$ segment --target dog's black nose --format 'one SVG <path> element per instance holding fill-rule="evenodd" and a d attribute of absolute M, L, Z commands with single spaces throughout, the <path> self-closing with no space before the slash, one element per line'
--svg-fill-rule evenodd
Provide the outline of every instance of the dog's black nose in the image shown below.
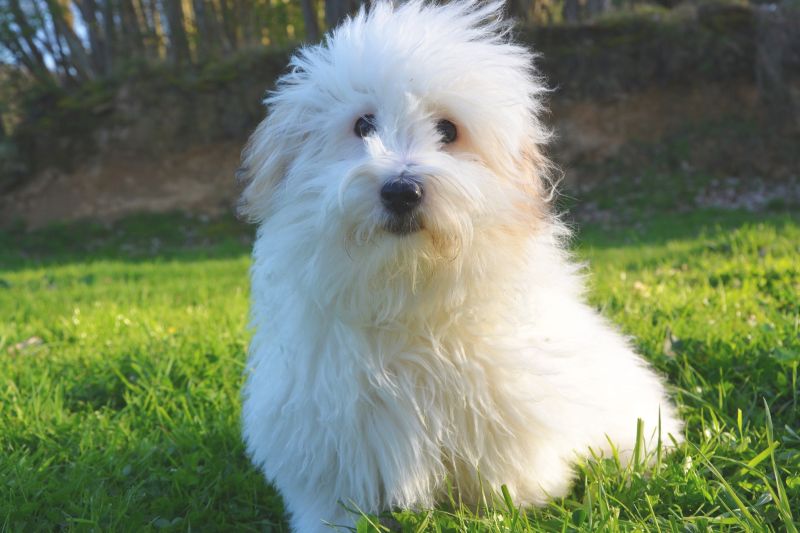
<path fill-rule="evenodd" d="M 421 203 L 424 192 L 418 177 L 403 173 L 398 177 L 387 182 L 383 186 L 381 190 L 381 200 L 386 209 L 397 215 L 403 215 L 411 212 Z"/>

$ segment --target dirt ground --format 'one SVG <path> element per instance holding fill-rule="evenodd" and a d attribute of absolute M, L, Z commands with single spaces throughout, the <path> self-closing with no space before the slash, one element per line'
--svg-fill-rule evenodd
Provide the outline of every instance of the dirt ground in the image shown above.
<path fill-rule="evenodd" d="M 120 154 L 100 156 L 79 167 L 75 172 L 67 173 L 52 168 L 41 172 L 23 186 L 0 198 L 0 222 L 5 224 L 22 222 L 27 228 L 35 228 L 57 222 L 89 218 L 103 220 L 112 220 L 131 213 L 183 211 L 214 216 L 233 209 L 238 188 L 234 176 L 243 142 L 227 142 L 200 146 L 157 159 L 139 157 L 132 154 Z"/>
<path fill-rule="evenodd" d="M 709 190 L 699 199 L 711 205 L 760 205 L 776 194 L 800 197 L 797 139 L 777 136 L 768 140 L 758 127 L 756 91 L 750 88 L 718 86 L 685 89 L 681 91 L 656 89 L 605 101 L 567 101 L 554 95 L 547 120 L 553 125 L 557 138 L 551 155 L 565 171 L 564 187 L 583 188 L 614 173 L 643 171 L 668 172 L 703 172 L 716 178 L 721 190 Z M 100 153 L 69 173 L 49 168 L 0 198 L 0 225 L 21 224 L 30 229 L 62 221 L 89 218 L 109 221 L 136 212 L 182 211 L 213 216 L 232 211 L 240 188 L 234 176 L 245 139 L 197 146 L 158 158 L 138 156 L 133 150 Z M 748 203 L 747 195 L 758 196 Z"/>

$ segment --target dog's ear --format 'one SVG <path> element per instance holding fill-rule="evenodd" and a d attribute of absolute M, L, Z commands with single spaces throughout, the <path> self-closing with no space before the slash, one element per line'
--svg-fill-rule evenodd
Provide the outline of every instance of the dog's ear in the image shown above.
<path fill-rule="evenodd" d="M 553 201 L 556 191 L 557 180 L 553 178 L 560 172 L 545 154 L 541 145 L 532 140 L 524 145 L 519 159 L 520 171 L 523 178 L 523 188 L 525 192 L 531 199 L 534 205 L 543 210 Z"/>
<path fill-rule="evenodd" d="M 237 211 L 240 216 L 251 222 L 262 222 L 269 212 L 271 200 L 286 173 L 298 147 L 296 125 L 293 121 L 295 114 L 284 105 L 278 104 L 269 106 L 268 115 L 260 124 L 250 138 L 242 153 L 242 163 L 237 172 L 237 179 L 245 185 L 240 198 Z"/>

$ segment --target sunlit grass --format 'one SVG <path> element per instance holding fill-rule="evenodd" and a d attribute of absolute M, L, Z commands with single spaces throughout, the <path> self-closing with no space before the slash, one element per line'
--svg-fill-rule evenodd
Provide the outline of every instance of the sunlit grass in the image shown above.
<path fill-rule="evenodd" d="M 286 531 L 280 499 L 246 461 L 239 435 L 239 391 L 245 354 L 250 230 L 228 220 L 206 222 L 175 216 L 133 218 L 109 227 L 79 224 L 31 233 L 0 233 L 0 530 L 49 531 L 56 529 L 140 531 L 144 529 Z M 390 528 L 406 531 L 794 531 L 800 516 L 800 421 L 797 377 L 800 352 L 800 221 L 788 215 L 706 211 L 688 214 L 652 213 L 635 225 L 620 223 L 606 229 L 591 224 L 576 240 L 577 255 L 591 263 L 590 300 L 625 331 L 656 368 L 667 376 L 688 427 L 688 442 L 650 471 L 637 466 L 621 467 L 610 460 L 579 465 L 580 476 L 570 496 L 543 509 L 521 510 L 502 496 L 480 509 L 466 508 L 453 499 L 436 510 L 363 519 L 358 530 Z"/>

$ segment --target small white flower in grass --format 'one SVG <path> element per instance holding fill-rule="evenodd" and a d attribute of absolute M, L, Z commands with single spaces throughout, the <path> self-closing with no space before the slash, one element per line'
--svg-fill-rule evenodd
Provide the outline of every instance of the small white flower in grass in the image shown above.
<path fill-rule="evenodd" d="M 690 456 L 686 456 L 683 462 L 682 467 L 684 474 L 686 474 L 691 470 L 693 466 L 692 457 Z"/>
<path fill-rule="evenodd" d="M 633 285 L 634 290 L 638 292 L 643 298 L 649 298 L 651 295 L 651 290 L 649 286 L 642 282 L 637 280 Z"/>

